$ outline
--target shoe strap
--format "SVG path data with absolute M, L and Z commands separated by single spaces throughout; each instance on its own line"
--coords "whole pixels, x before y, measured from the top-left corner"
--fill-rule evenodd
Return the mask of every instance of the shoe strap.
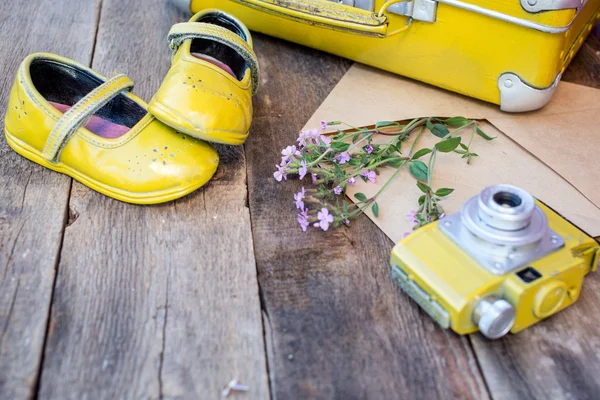
M 258 59 L 248 42 L 241 37 L 230 30 L 220 26 L 213 24 L 198 22 L 186 22 L 175 24 L 171 29 L 167 38 L 174 55 L 184 41 L 190 39 L 202 39 L 211 40 L 220 43 L 233 49 L 244 59 L 251 72 L 252 83 L 253 87 L 253 94 L 256 94 L 259 84 L 259 76 L 260 72 Z
M 79 101 L 65 113 L 58 121 L 52 130 L 46 142 L 43 152 L 43 156 L 51 162 L 58 162 L 62 150 L 68 141 L 77 130 L 94 114 L 124 90 L 131 90 L 134 84 L 127 76 L 120 74 L 110 79 L 93 90 Z

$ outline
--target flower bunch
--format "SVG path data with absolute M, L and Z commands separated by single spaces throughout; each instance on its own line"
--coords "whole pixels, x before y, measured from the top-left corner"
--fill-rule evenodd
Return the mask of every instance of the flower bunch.
M 379 205 L 377 199 L 400 172 L 406 169 L 417 181 L 417 186 L 424 193 L 418 200 L 418 208 L 407 215 L 415 229 L 443 217 L 444 213 L 439 201 L 453 192 L 451 188 L 432 189 L 432 174 L 438 153 L 457 153 L 469 163 L 478 155 L 469 149 L 475 133 L 487 140 L 493 140 L 479 128 L 477 121 L 462 117 L 444 118 L 431 117 L 414 119 L 406 123 L 383 121 L 370 128 L 356 128 L 340 121 L 322 122 L 320 128 L 300 132 L 295 144 L 288 146 L 281 152 L 282 157 L 273 177 L 280 182 L 297 175 L 300 180 L 308 179 L 313 184 L 294 195 L 294 201 L 299 213 L 296 219 L 304 232 L 313 227 L 326 231 L 331 227 L 346 225 L 370 208 L 375 216 L 379 216 Z M 356 203 L 349 202 L 345 197 L 346 189 L 361 178 L 364 182 L 377 183 L 380 168 L 392 168 L 396 170 L 374 196 L 369 198 L 362 193 L 355 193 Z M 426 131 L 441 139 L 433 147 L 416 149 L 419 140 Z M 402 145 L 412 134 L 416 135 L 410 150 L 405 156 L 402 151 Z M 321 133 L 330 127 L 344 124 L 348 129 L 328 134 Z M 458 133 L 466 132 L 469 127 L 472 134 L 467 145 Z M 372 142 L 375 135 L 389 137 L 388 142 Z M 420 159 L 426 156 L 428 160 L 427 164 Z

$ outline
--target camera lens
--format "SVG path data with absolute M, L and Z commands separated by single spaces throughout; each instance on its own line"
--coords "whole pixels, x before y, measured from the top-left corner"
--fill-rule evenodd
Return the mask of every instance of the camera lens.
M 514 208 L 519 206 L 523 203 L 521 197 L 514 193 L 506 191 L 499 191 L 493 195 L 493 200 L 499 205 L 505 208 Z
M 478 203 L 477 212 L 483 229 L 494 229 L 504 231 L 516 231 L 521 230 L 529 225 L 535 206 L 535 201 L 531 195 L 522 189 L 509 185 L 495 185 L 486 188 L 480 193 Z

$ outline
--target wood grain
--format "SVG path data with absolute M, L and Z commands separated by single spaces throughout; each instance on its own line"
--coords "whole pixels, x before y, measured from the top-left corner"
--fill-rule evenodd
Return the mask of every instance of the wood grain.
M 39 397 L 63 399 L 216 399 L 225 385 L 234 378 L 251 387 L 247 398 L 268 399 L 269 395 L 259 294 L 248 208 L 246 203 L 245 162 L 242 148 L 221 150 L 222 161 L 216 176 L 206 188 L 169 204 L 147 207 L 124 204 L 98 194 L 77 183 L 73 185 L 70 207 L 78 217 L 66 230 L 55 292 Z M 97 71 L 126 73 L 137 83 L 135 92 L 148 99 L 157 88 L 169 68 L 170 52 L 165 38 L 172 24 L 183 20 L 167 0 L 137 1 L 104 0 L 93 66 Z
M 595 371 L 600 370 L 600 332 L 598 328 L 600 313 L 600 278 L 596 272 L 585 278 L 581 295 L 577 303 L 556 315 L 516 335 L 510 335 L 498 341 L 489 341 L 478 335 L 473 335 L 471 338 L 486 381 L 494 399 L 499 400 L 526 399 L 587 400 L 597 399 L 600 391 L 600 378 Z M 600 87 L 600 42 L 596 35 L 590 35 L 564 75 L 564 80 L 588 86 Z
M 301 188 L 300 182 L 277 183 L 273 178 L 274 165 L 279 162 L 278 150 L 294 142 L 298 131 L 349 67 L 350 63 L 322 53 L 258 35 L 256 45 L 263 72 L 263 85 L 255 102 L 256 106 L 254 131 L 260 133 L 247 142 L 249 196 L 256 256 L 269 342 L 267 347 L 274 398 L 347 399 L 454 399 L 486 399 L 488 395 L 471 349 L 467 340 L 441 330 L 398 290 L 391 280 L 388 264 L 392 243 L 371 221 L 362 217 L 348 229 L 344 228 L 324 233 L 315 230 L 303 233 L 295 220 L 293 193 Z
M 68 177 L 48 170 L 23 158 L 11 150 L 2 137 L 0 146 L 0 399 L 27 399 L 35 395 L 40 361 L 42 356 L 56 267 L 60 252 L 63 231 L 67 216 L 67 204 L 71 181 Z M 40 51 L 53 52 L 88 63 L 92 52 L 97 8 L 97 0 L 70 0 L 59 2 L 47 0 L 31 2 L 9 1 L 0 3 L 0 88 L 0 108 L 3 115 L 19 63 L 30 53 Z M 64 35 L 66 26 L 70 33 Z

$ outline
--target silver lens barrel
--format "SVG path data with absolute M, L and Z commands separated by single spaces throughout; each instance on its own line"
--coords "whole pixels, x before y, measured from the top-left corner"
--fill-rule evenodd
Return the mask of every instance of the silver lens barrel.
M 514 231 L 524 229 L 530 224 L 535 207 L 535 200 L 529 193 L 517 187 L 509 185 L 496 185 L 485 188 L 478 197 L 478 215 L 482 222 L 493 228 L 508 231 Z
M 548 230 L 548 226 L 546 217 L 542 210 L 536 206 L 533 196 L 524 190 L 514 186 L 501 184 L 487 187 L 479 195 L 466 202 L 461 211 L 461 220 L 465 227 L 476 237 L 492 245 L 511 246 L 526 246 L 540 241 Z

